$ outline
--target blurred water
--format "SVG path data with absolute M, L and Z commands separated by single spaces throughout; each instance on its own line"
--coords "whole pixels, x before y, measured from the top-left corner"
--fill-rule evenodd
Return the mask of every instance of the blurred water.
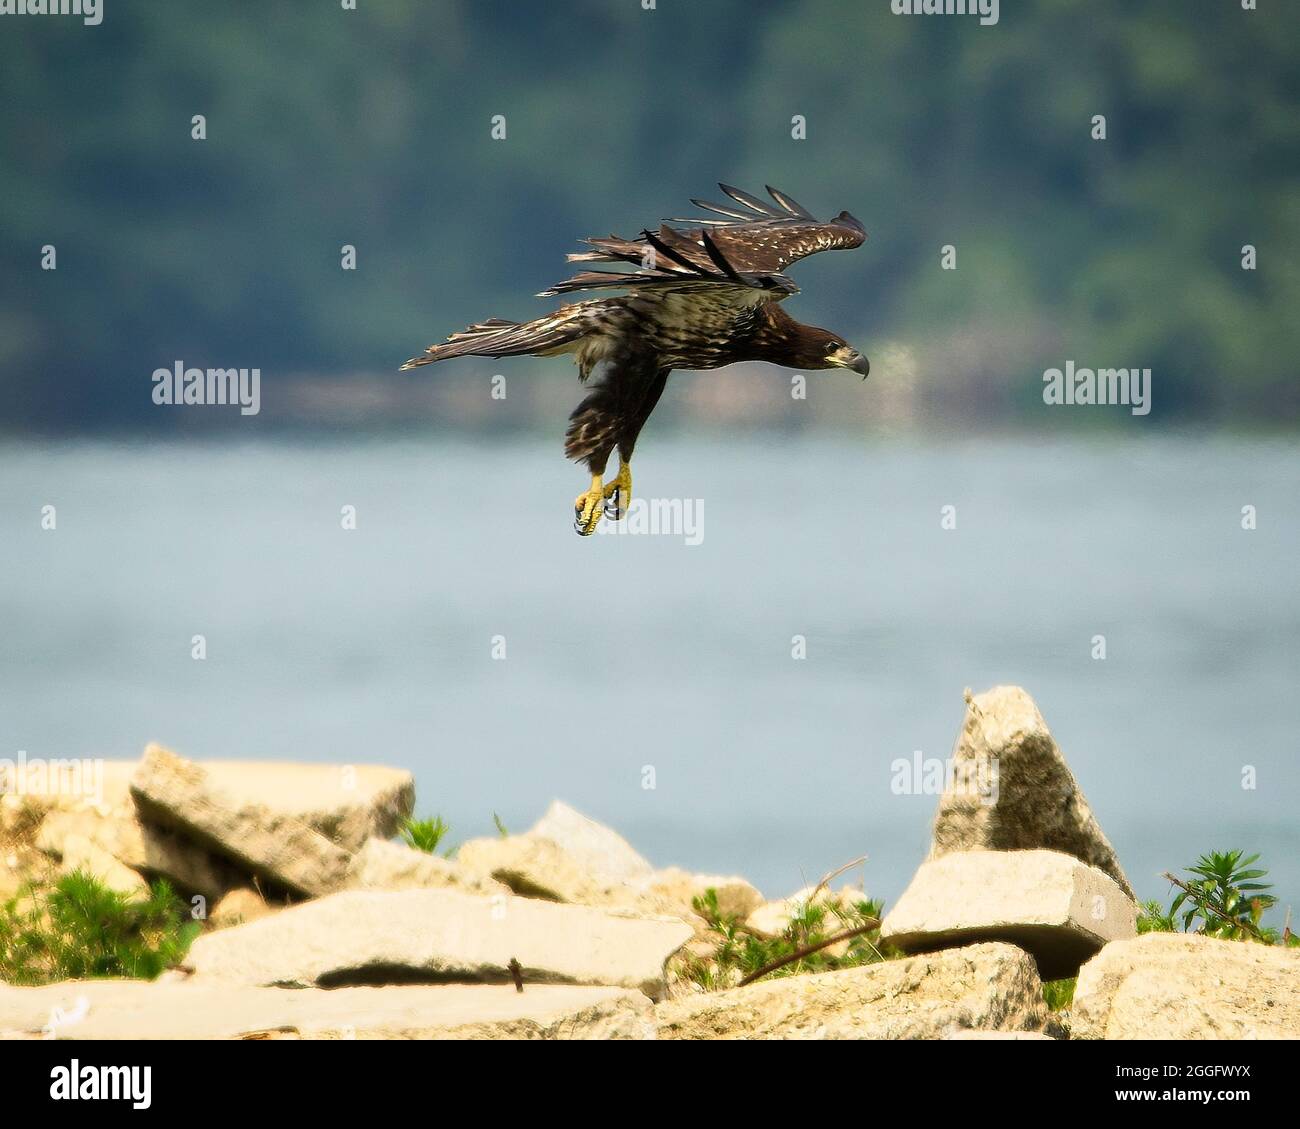
M 947 757 L 962 716 L 962 689 L 1020 682 L 1035 696 L 1141 896 L 1165 896 L 1158 874 L 1215 847 L 1262 850 L 1286 902 L 1300 894 L 1298 798 L 1300 455 L 1292 444 L 1198 439 L 1032 445 L 1024 440 L 926 445 L 690 435 L 649 440 L 636 460 L 640 495 L 704 499 L 704 542 L 692 548 L 673 536 L 574 537 L 569 506 L 584 479 L 548 442 L 418 440 L 237 446 L 81 444 L 1 447 L 0 755 L 133 757 L 153 738 L 192 756 L 390 762 L 416 771 L 420 810 L 444 814 L 460 838 L 491 832 L 491 812 L 521 830 L 556 796 L 613 825 L 657 863 L 744 874 L 777 896 L 864 852 L 868 890 L 893 899 L 925 852 L 934 796 L 894 796 L 889 765 L 897 757 Z M 40 530 L 43 504 L 57 505 L 57 532 Z M 192 635 L 208 637 L 207 661 L 190 659 Z M 940 529 L 940 507 L 957 506 L 957 530 Z M 1258 507 L 1258 530 L 1240 529 L 1244 504 Z M 340 529 L 341 506 L 357 506 L 357 530 Z M 1106 635 L 1108 659 L 1090 658 L 1093 635 Z M 1258 789 L 1241 788 L 1242 765 L 1256 765 Z M 807 637 L 807 659 L 791 659 L 794 635 Z M 492 659 L 492 637 L 505 637 L 506 661 Z

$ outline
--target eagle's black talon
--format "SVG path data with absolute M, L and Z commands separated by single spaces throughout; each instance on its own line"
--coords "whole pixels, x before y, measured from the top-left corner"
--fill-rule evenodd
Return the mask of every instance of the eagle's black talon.
M 629 460 L 621 459 L 617 476 L 603 488 L 604 498 L 603 515 L 610 520 L 621 520 L 627 513 L 632 500 L 632 483 Z
M 604 501 L 604 515 L 607 519 L 615 521 L 620 520 L 625 516 L 626 510 L 621 501 L 621 495 L 620 491 L 616 490 L 613 495 Z

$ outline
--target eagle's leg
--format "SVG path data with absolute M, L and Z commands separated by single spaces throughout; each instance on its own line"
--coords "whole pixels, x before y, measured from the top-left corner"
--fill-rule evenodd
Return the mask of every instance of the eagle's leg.
M 629 459 L 620 458 L 619 470 L 615 479 L 603 487 L 604 505 L 604 516 L 611 520 L 621 520 L 626 514 L 632 498 L 632 483 Z
M 604 492 L 601 474 L 593 474 L 589 490 L 576 498 L 574 505 L 575 515 L 574 528 L 579 535 L 586 536 L 593 534 L 601 517 L 604 501 Z
M 627 413 L 622 420 L 617 442 L 620 464 L 616 478 L 604 488 L 605 502 L 604 515 L 611 520 L 620 520 L 627 514 L 632 500 L 632 481 L 630 465 L 637 439 L 642 428 L 657 404 L 664 390 L 669 373 L 667 368 L 656 369 L 654 377 L 642 391 L 635 409 Z
M 669 370 L 657 366 L 654 357 L 640 359 L 633 357 L 619 364 L 612 364 L 590 388 L 589 393 L 571 415 L 564 451 L 569 458 L 585 462 L 592 476 L 590 489 L 575 500 L 575 531 L 584 536 L 593 534 L 602 515 L 617 519 L 626 513 L 631 500 L 631 457 L 637 436 L 663 390 Z M 602 483 L 609 458 L 617 447 L 620 459 L 620 471 L 607 489 Z

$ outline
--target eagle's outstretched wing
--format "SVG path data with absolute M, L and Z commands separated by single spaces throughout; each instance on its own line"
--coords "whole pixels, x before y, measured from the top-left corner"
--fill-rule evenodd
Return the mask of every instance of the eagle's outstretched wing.
M 636 264 L 642 269 L 632 272 L 584 271 L 548 290 L 547 295 L 597 287 L 654 286 L 691 277 L 783 290 L 779 298 L 797 289 L 780 275 L 793 262 L 823 250 L 857 248 L 867 237 L 862 223 L 845 211 L 828 221 L 819 221 L 788 195 L 769 186 L 767 190 L 775 206 L 727 184 L 719 186 L 734 203 L 716 204 L 696 199 L 691 202 L 716 214 L 714 218 L 674 219 L 663 222 L 656 233 L 645 231 L 632 241 L 615 236 L 590 238 L 585 241 L 596 250 L 568 255 L 569 262 L 624 262 Z M 671 224 L 690 225 L 678 229 Z M 765 279 L 777 279 L 775 286 Z

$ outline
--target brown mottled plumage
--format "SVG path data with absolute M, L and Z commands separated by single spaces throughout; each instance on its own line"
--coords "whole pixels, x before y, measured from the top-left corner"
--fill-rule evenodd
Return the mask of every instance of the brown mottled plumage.
M 846 212 L 823 224 L 784 193 L 767 188 L 775 206 L 727 185 L 720 186 L 734 204 L 692 202 L 722 218 L 672 220 L 631 240 L 610 236 L 585 240 L 594 250 L 568 256 L 570 261 L 634 264 L 632 271 L 583 270 L 541 294 L 547 296 L 602 289 L 620 289 L 627 293 L 575 302 L 525 324 L 494 319 L 471 326 L 402 365 L 406 369 L 457 356 L 573 355 L 584 383 L 599 365 L 602 370 L 571 417 L 565 447 L 568 458 L 585 461 L 595 477 L 601 475 L 614 448 L 628 464 L 639 432 L 657 404 L 671 369 L 712 369 L 738 361 L 761 360 L 797 369 L 848 368 L 866 377 L 868 360 L 831 332 L 795 322 L 778 304 L 799 289 L 780 272 L 797 260 L 822 250 L 856 248 L 867 238 L 862 224 Z

